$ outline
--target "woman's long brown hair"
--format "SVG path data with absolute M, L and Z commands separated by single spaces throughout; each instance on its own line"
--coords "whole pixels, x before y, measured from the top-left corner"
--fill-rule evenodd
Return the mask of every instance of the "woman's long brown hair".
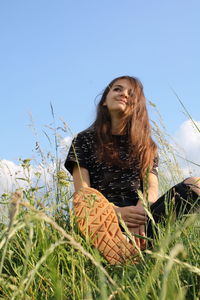
M 137 78 L 128 76 L 121 76 L 111 81 L 104 91 L 97 107 L 97 115 L 95 123 L 94 121 L 94 126 L 97 136 L 97 154 L 100 160 L 103 160 L 113 164 L 121 164 L 122 162 L 119 157 L 119 153 L 112 134 L 111 119 L 107 106 L 103 105 L 110 90 L 113 85 L 117 80 L 124 79 L 129 80 L 133 87 L 134 94 L 131 98 L 129 104 L 126 109 L 121 118 L 121 126 L 120 131 L 128 135 L 129 147 L 129 161 L 126 163 L 129 165 L 136 160 L 138 161 L 138 166 L 140 169 L 140 175 L 141 179 L 145 177 L 146 172 L 152 168 L 154 159 L 157 151 L 157 147 L 151 136 L 151 132 L 148 114 L 146 106 L 146 101 L 143 90 L 143 87 L 141 83 Z

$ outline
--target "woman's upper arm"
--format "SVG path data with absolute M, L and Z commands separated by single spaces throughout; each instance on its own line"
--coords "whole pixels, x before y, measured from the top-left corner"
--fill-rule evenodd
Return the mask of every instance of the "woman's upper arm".
M 152 173 L 149 173 L 148 184 L 149 201 L 151 202 L 155 202 L 157 200 L 158 196 L 158 179 L 156 175 Z
M 82 187 L 90 187 L 90 179 L 88 170 L 82 167 L 78 167 L 78 165 L 76 164 L 73 169 L 73 174 L 72 172 L 74 183 L 75 192 L 76 192 Z
M 149 175 L 148 182 L 149 180 L 149 186 L 153 186 L 158 187 L 158 178 L 155 174 L 150 172 Z

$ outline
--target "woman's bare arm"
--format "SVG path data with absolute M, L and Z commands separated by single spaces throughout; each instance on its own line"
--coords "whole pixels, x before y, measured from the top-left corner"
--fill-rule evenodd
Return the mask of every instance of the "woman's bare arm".
M 89 173 L 87 169 L 80 167 L 79 169 L 78 165 L 75 165 L 73 169 L 73 176 L 75 192 L 79 191 L 81 187 L 90 187 L 90 180 Z
M 142 203 L 142 200 L 139 200 L 136 206 L 132 206 L 114 209 L 117 211 L 115 212 L 121 213 L 122 217 L 124 220 L 129 229 L 129 231 L 133 234 L 138 234 L 142 236 L 145 236 L 145 226 L 144 226 L 146 222 L 146 213 Z M 152 173 L 149 174 L 148 183 L 148 189 L 146 193 L 144 191 L 143 195 L 144 199 L 145 199 L 151 204 L 155 202 L 157 200 L 158 196 L 158 181 L 157 176 Z M 136 245 L 137 243 L 138 247 L 145 248 L 146 243 L 144 239 L 140 239 L 136 237 L 135 236 Z
M 151 204 L 157 201 L 158 197 L 158 179 L 156 175 L 152 173 L 149 173 L 148 183 L 148 187 L 147 187 L 148 189 L 147 194 L 144 190 L 144 194 L 143 194 L 146 200 Z
M 143 194 L 144 199 L 148 201 L 151 204 L 158 200 L 158 180 L 156 175 L 152 173 L 149 173 L 148 183 L 147 190 L 148 191 L 144 191 Z M 140 199 L 137 204 L 137 206 L 141 206 L 142 205 L 142 201 Z

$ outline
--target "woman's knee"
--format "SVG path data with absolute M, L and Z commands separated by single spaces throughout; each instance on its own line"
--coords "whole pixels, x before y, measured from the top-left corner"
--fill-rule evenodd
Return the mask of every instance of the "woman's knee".
M 183 182 L 185 184 L 189 186 L 193 191 L 199 195 L 200 195 L 200 177 L 188 177 L 190 178 L 186 178 Z
M 200 177 L 188 177 L 190 178 L 186 178 L 183 182 L 186 184 L 190 184 L 200 186 Z

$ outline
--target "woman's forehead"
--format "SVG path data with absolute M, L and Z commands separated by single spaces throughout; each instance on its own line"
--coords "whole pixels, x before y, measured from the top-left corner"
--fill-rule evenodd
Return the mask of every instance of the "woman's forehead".
M 121 86 L 128 89 L 133 89 L 134 87 L 133 83 L 132 83 L 127 79 L 119 79 L 115 81 L 113 85 L 114 86 Z

